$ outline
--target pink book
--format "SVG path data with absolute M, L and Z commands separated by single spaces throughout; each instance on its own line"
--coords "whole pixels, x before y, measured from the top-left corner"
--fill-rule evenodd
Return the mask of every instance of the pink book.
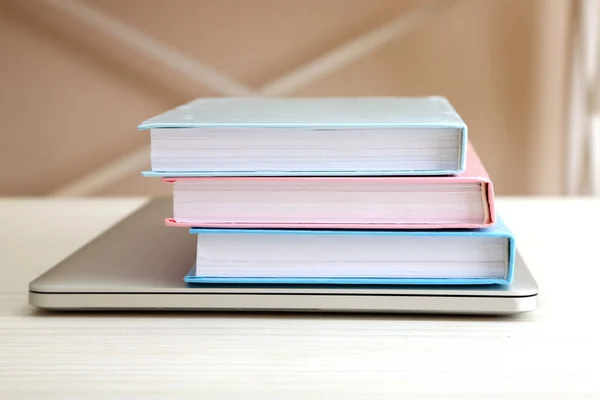
M 205 228 L 265 228 L 320 229 L 433 229 L 482 228 L 491 226 L 496 222 L 493 185 L 473 146 L 468 143 L 466 168 L 464 172 L 455 176 L 351 177 L 191 177 L 163 178 L 164 182 L 173 183 L 173 217 L 166 220 L 166 225 Z

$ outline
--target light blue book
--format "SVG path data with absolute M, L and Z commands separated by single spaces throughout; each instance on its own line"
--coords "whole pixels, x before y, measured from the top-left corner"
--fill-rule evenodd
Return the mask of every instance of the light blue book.
M 165 177 L 198 176 L 335 176 L 358 175 L 366 176 L 413 175 L 454 175 L 464 171 L 468 138 L 467 126 L 447 99 L 439 96 L 427 97 L 294 98 L 200 98 L 151 118 L 139 125 L 137 129 L 150 131 L 151 153 L 151 170 L 144 172 L 145 176 Z
M 416 230 L 392 231 L 314 230 L 242 229 L 207 229 L 191 228 L 190 233 L 198 235 L 196 267 L 184 278 L 187 283 L 233 284 L 316 284 L 457 285 L 510 284 L 513 278 L 515 255 L 515 241 L 513 235 L 500 218 L 493 227 L 473 230 Z

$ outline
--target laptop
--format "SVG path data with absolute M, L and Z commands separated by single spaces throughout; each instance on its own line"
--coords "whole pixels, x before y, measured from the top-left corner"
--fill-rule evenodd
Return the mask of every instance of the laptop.
M 453 314 L 513 314 L 531 311 L 537 307 L 538 287 L 517 249 L 514 279 L 510 285 L 437 286 L 383 285 L 364 286 L 316 285 L 187 285 L 183 279 L 195 262 L 196 236 L 183 229 L 164 226 L 164 219 L 172 210 L 172 199 L 152 199 L 31 282 L 29 286 L 29 301 L 32 306 L 50 310 L 149 310 L 269 312 L 418 313 Z

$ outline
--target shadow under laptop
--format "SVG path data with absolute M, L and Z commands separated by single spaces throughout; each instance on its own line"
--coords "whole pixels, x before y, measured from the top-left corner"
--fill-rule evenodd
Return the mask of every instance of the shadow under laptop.
M 46 318 L 80 318 L 119 319 L 152 319 L 156 318 L 165 319 L 191 319 L 220 320 L 225 319 L 236 320 L 246 320 L 253 319 L 270 320 L 337 321 L 411 321 L 486 322 L 526 322 L 530 320 L 530 313 L 508 314 L 473 314 L 408 312 L 402 313 L 344 312 L 315 311 L 311 310 L 277 311 L 256 311 L 190 310 L 104 310 L 100 309 L 80 310 L 55 310 L 33 309 L 31 316 Z

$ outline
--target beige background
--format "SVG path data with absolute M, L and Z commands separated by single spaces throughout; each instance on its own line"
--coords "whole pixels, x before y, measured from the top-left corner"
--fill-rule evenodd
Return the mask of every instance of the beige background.
M 566 0 L 461 0 L 400 38 L 369 55 L 293 93 L 298 96 L 415 95 L 447 95 L 469 125 L 471 137 L 495 182 L 497 194 L 558 194 L 562 189 L 565 78 L 570 2 Z M 148 140 L 146 133 L 136 131 L 137 124 L 148 117 L 196 97 L 219 95 L 129 50 L 122 43 L 82 23 L 45 0 L 0 0 L 0 88 L 0 168 L 4 173 L 0 185 L 0 195 L 46 195 L 144 145 Z M 426 5 L 428 1 L 366 0 L 170 0 L 85 0 L 85 4 L 195 58 L 252 87 L 258 87 L 341 44 L 392 19 Z M 170 188 L 134 172 L 92 195 L 166 194 Z

